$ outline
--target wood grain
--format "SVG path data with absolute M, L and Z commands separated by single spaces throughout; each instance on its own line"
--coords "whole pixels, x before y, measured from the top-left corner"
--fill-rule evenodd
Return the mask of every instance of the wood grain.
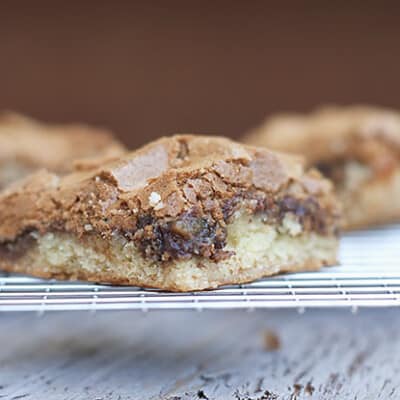
M 147 314 L 134 312 L 74 313 L 45 314 L 42 318 L 34 314 L 1 314 L 0 391 L 0 399 L 88 399 L 92 400 L 163 399 L 171 400 L 204 399 L 268 400 L 279 399 L 398 399 L 399 395 L 400 313 L 395 309 L 382 310 L 362 310 L 354 315 L 347 311 L 324 310 L 307 312 L 301 315 L 294 311 L 220 312 L 151 312 Z M 273 351 L 266 341 L 266 334 L 273 340 L 278 339 L 279 348 Z

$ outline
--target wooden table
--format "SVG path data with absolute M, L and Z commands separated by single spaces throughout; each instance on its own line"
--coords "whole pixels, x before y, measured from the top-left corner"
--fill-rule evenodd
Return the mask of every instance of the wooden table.
M 40 317 L 35 314 L 1 314 L 0 387 L 0 399 L 76 399 L 103 400 L 148 399 L 247 399 L 271 400 L 279 399 L 400 399 L 400 310 L 396 309 L 359 310 L 355 315 L 348 310 L 307 310 L 304 315 L 292 310 L 260 311 L 170 312 L 102 312 L 95 314 L 76 312 L 46 314 Z

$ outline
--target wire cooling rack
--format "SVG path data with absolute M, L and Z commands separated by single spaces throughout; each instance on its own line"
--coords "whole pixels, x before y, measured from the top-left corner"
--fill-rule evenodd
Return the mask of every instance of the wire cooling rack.
M 146 311 L 156 309 L 191 309 L 199 311 L 209 309 L 295 308 L 301 310 L 312 307 L 371 307 L 400 306 L 400 225 L 393 225 L 378 229 L 355 232 L 345 235 L 341 241 L 340 254 L 340 266 L 325 268 L 318 272 L 290 274 L 262 280 L 249 284 L 234 286 L 228 286 L 212 291 L 189 293 L 170 293 L 133 287 L 109 286 L 76 282 L 63 282 L 52 280 L 43 280 L 27 277 L 0 273 L 0 311 L 33 311 L 42 312 L 54 310 L 121 310 L 125 309 Z

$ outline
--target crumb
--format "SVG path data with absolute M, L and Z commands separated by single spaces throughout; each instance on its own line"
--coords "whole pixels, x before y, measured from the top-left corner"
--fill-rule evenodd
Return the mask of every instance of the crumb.
M 298 394 L 301 390 L 303 386 L 300 384 L 297 383 L 293 385 L 294 390 L 295 394 Z
M 303 387 L 301 384 L 295 383 L 293 386 L 293 391 L 290 397 L 290 400 L 297 400 L 300 393 Z M 289 390 L 291 390 L 290 388 L 289 386 Z
M 264 347 L 266 351 L 275 351 L 280 349 L 281 345 L 281 343 L 278 335 L 274 332 L 270 330 L 268 330 L 264 332 Z
M 160 194 L 156 192 L 152 192 L 149 197 L 149 202 L 150 206 L 155 207 L 159 202 L 160 204 L 161 198 Z
M 312 395 L 315 390 L 315 389 L 312 385 L 310 380 L 306 385 L 304 389 L 304 392 L 307 394 Z
M 84 226 L 84 230 L 88 232 L 93 230 L 93 226 L 90 224 L 85 224 Z

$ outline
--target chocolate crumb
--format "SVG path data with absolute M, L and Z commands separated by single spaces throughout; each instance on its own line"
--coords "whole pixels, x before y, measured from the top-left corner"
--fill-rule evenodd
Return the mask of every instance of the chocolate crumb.
M 296 393 L 297 394 L 300 392 L 303 386 L 300 384 L 297 383 L 293 385 L 294 390 Z
M 309 383 L 308 381 L 304 389 L 304 391 L 305 393 L 311 395 L 313 394 L 315 390 L 314 385 L 313 387 L 310 380 Z
M 270 330 L 268 330 L 264 332 L 264 349 L 267 351 L 275 351 L 280 349 L 281 345 L 280 339 L 278 335 L 274 332 Z
M 290 397 L 290 400 L 297 400 L 298 396 L 300 393 L 303 387 L 301 384 L 295 383 L 293 386 L 293 391 Z

